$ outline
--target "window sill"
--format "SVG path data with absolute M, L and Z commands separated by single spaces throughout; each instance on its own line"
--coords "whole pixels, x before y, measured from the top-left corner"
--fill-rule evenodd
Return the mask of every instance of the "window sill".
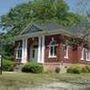
M 68 59 L 68 57 L 63 57 L 66 59 Z
M 57 56 L 50 56 L 47 58 L 57 58 Z
M 86 59 L 86 61 L 90 61 L 90 59 Z
M 21 60 L 23 58 L 16 58 L 16 60 Z
M 79 59 L 82 60 L 84 60 L 84 58 Z

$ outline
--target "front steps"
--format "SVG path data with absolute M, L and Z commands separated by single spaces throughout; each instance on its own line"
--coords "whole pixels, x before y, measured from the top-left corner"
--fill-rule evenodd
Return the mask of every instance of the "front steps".
M 23 68 L 24 64 L 16 64 L 15 68 L 14 66 L 14 71 L 17 72 L 21 72 L 22 70 L 22 66 Z

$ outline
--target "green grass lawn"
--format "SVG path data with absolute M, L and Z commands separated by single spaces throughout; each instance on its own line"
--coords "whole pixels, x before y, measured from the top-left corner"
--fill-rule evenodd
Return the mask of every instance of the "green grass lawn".
M 0 77 L 0 87 L 16 87 L 14 88 L 23 87 L 28 87 L 29 86 L 30 87 L 34 85 L 39 85 L 48 83 L 57 82 L 61 82 L 59 81 L 71 83 L 78 84 L 90 85 L 90 74 L 62 74 L 48 73 L 38 74 L 24 73 L 17 73 L 15 72 L 11 73 L 3 72 L 2 76 L 1 74 Z

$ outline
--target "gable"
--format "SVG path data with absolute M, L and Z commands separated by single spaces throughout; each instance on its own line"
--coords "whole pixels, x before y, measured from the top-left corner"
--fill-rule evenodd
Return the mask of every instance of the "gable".
M 25 34 L 29 34 L 30 33 L 42 31 L 42 30 L 34 25 L 33 25 L 29 27 L 22 32 L 21 35 Z

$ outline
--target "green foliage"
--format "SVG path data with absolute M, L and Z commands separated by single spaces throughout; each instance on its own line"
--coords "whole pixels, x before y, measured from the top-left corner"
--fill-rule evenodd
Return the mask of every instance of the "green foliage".
M 4 41 L 5 45 L 3 49 L 4 53 L 5 51 L 4 56 L 8 56 L 12 55 L 12 52 L 10 53 L 13 44 L 13 39 L 14 41 L 15 36 L 19 35 L 21 32 L 27 25 L 37 21 L 39 22 L 54 21 L 61 24 L 65 26 L 70 26 L 72 25 L 80 22 L 83 21 L 83 17 L 82 17 L 79 15 L 75 14 L 71 12 L 69 12 L 69 8 L 67 4 L 64 0 L 32 0 L 32 1 L 27 3 L 18 5 L 10 10 L 6 15 L 1 16 L 0 26 L 2 26 L 3 30 L 7 31 L 6 32 L 2 38 L 4 39 Z M 0 39 L 1 41 L 1 37 Z
M 27 63 L 27 65 L 26 63 L 22 69 L 22 72 L 26 72 L 35 73 L 42 73 L 43 71 L 43 66 L 41 64 L 35 63 Z
M 54 0 L 53 1 L 51 0 L 34 0 L 36 1 L 32 3 L 32 8 L 34 16 L 38 19 L 43 19 L 41 20 L 45 19 L 43 20 L 47 19 L 56 18 L 54 17 L 60 18 L 67 12 L 68 8 L 67 4 L 63 1 L 65 0 L 56 0 L 58 1 Z
M 61 24 L 65 25 L 66 26 L 71 25 L 75 23 L 77 23 L 81 21 L 81 16 L 78 15 L 73 13 L 69 12 L 69 8 L 67 4 L 64 0 L 32 0 L 34 1 L 24 4 L 18 5 L 14 8 L 11 9 L 9 13 L 6 14 L 8 15 L 3 15 L 1 18 L 1 24 L 5 30 L 6 29 L 7 31 L 11 31 L 9 32 L 11 35 L 15 35 L 14 36 L 19 34 L 28 24 L 36 21 L 39 21 L 44 20 L 42 21 L 50 20 L 54 19 L 55 20 Z
M 77 67 L 70 67 L 67 69 L 67 73 L 79 74 L 81 73 L 80 69 Z
M 79 74 L 82 73 L 90 73 L 90 67 L 88 66 L 77 64 L 73 64 L 75 65 L 71 65 L 67 70 L 67 73 Z
M 85 67 L 88 71 L 90 74 L 90 66 L 85 66 Z
M 56 73 L 60 73 L 60 68 L 58 67 L 56 67 L 55 70 Z
M 82 67 L 81 72 L 84 73 L 88 73 L 88 69 L 84 67 Z
M 2 64 L 3 68 L 2 66 L 3 71 L 13 71 L 14 69 L 14 63 L 12 61 L 8 60 L 3 60 L 3 66 Z

